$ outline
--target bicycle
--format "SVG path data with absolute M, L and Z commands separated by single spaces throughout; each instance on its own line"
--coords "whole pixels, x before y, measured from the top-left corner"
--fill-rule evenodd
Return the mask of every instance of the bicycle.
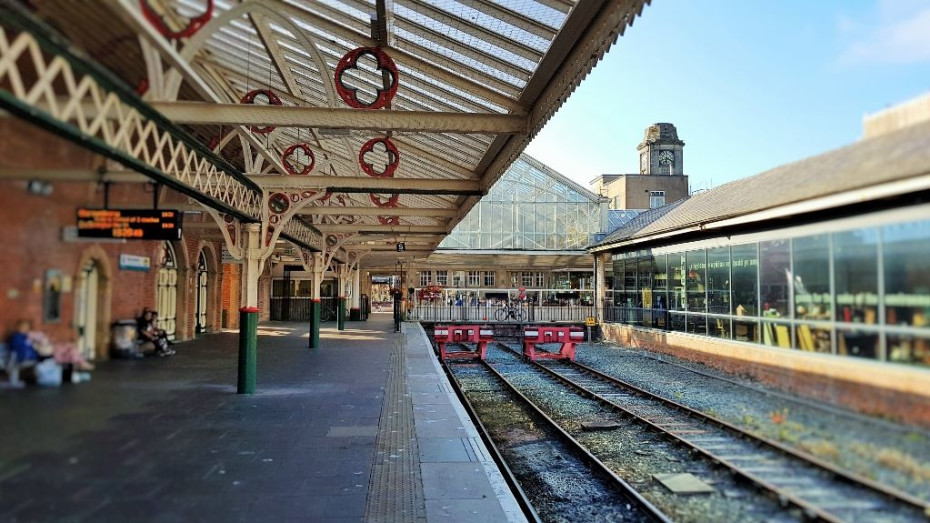
M 511 304 L 507 304 L 503 306 L 495 311 L 495 319 L 498 321 L 507 321 L 511 320 L 519 322 L 525 322 L 527 318 L 527 313 L 521 302 L 520 306 L 515 306 Z

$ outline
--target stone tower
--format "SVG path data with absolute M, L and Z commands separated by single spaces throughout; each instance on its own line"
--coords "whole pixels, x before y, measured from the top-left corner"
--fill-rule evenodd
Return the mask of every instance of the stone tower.
M 592 191 L 608 199 L 610 209 L 626 209 L 643 210 L 659 207 L 689 197 L 689 183 L 683 169 L 683 152 L 684 142 L 678 138 L 676 127 L 670 123 L 656 123 L 646 128 L 643 140 L 637 147 L 640 161 L 638 174 L 603 174 L 591 181 Z
M 678 138 L 676 127 L 670 123 L 657 123 L 649 126 L 645 131 L 643 141 L 636 147 L 640 154 L 639 173 L 645 175 L 683 175 L 683 150 L 684 142 Z

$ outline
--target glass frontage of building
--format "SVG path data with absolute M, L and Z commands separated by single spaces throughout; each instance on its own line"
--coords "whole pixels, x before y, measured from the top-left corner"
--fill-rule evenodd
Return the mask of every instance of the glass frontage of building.
M 930 219 L 895 221 L 885 220 L 849 229 L 838 224 L 791 232 L 758 234 L 756 240 L 725 239 L 613 254 L 613 289 L 605 308 L 606 320 L 760 344 L 768 346 L 930 367 Z
M 599 231 L 599 205 L 596 195 L 573 186 L 572 182 L 526 155 L 521 155 L 483 198 L 439 245 L 440 251 L 457 249 L 514 250 L 583 250 L 589 243 L 591 236 Z

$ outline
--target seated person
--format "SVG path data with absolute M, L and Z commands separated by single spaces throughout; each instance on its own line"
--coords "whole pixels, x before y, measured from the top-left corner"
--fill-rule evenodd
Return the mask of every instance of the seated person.
M 35 344 L 36 336 L 30 331 L 32 323 L 28 320 L 20 320 L 17 324 L 17 328 L 10 339 L 10 348 L 11 356 L 8 365 L 8 371 L 10 378 L 10 383 L 15 387 L 22 387 L 24 383 L 20 382 L 20 371 L 26 369 L 25 381 L 42 385 L 59 385 L 61 381 L 61 368 L 54 361 L 50 361 L 51 355 L 43 355 Z
M 66 342 L 52 343 L 45 334 L 39 331 L 29 331 L 29 338 L 32 345 L 42 358 L 52 356 L 56 362 L 62 364 L 71 364 L 77 371 L 89 371 L 94 369 L 93 365 L 87 361 L 79 351 L 74 343 Z
M 42 359 L 40 355 L 36 349 L 30 336 L 31 325 L 31 321 L 27 320 L 20 320 L 17 324 L 16 330 L 10 338 L 10 351 L 16 363 L 22 367 L 28 364 L 34 364 Z
M 170 343 L 164 330 L 159 329 L 154 325 L 157 317 L 157 312 L 144 307 L 141 317 L 137 318 L 137 326 L 138 336 L 143 342 L 147 341 L 153 343 L 156 356 L 170 356 L 176 352 L 169 347 Z

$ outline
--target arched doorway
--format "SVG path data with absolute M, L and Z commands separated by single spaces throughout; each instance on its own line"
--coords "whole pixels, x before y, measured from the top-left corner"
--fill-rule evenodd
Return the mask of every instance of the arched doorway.
M 167 241 L 163 243 L 158 266 L 156 296 L 156 308 L 158 315 L 156 326 L 166 332 L 169 339 L 176 339 L 178 310 L 177 306 L 178 268 L 177 258 L 174 248 L 171 243 Z
M 206 332 L 207 328 L 208 308 L 208 277 L 207 262 L 205 252 L 201 251 L 198 258 L 196 277 L 196 299 L 195 322 L 197 334 Z
M 77 290 L 75 304 L 76 310 L 77 348 L 87 361 L 94 359 L 96 355 L 97 336 L 99 283 L 99 270 L 96 261 L 90 261 L 82 266 Z

